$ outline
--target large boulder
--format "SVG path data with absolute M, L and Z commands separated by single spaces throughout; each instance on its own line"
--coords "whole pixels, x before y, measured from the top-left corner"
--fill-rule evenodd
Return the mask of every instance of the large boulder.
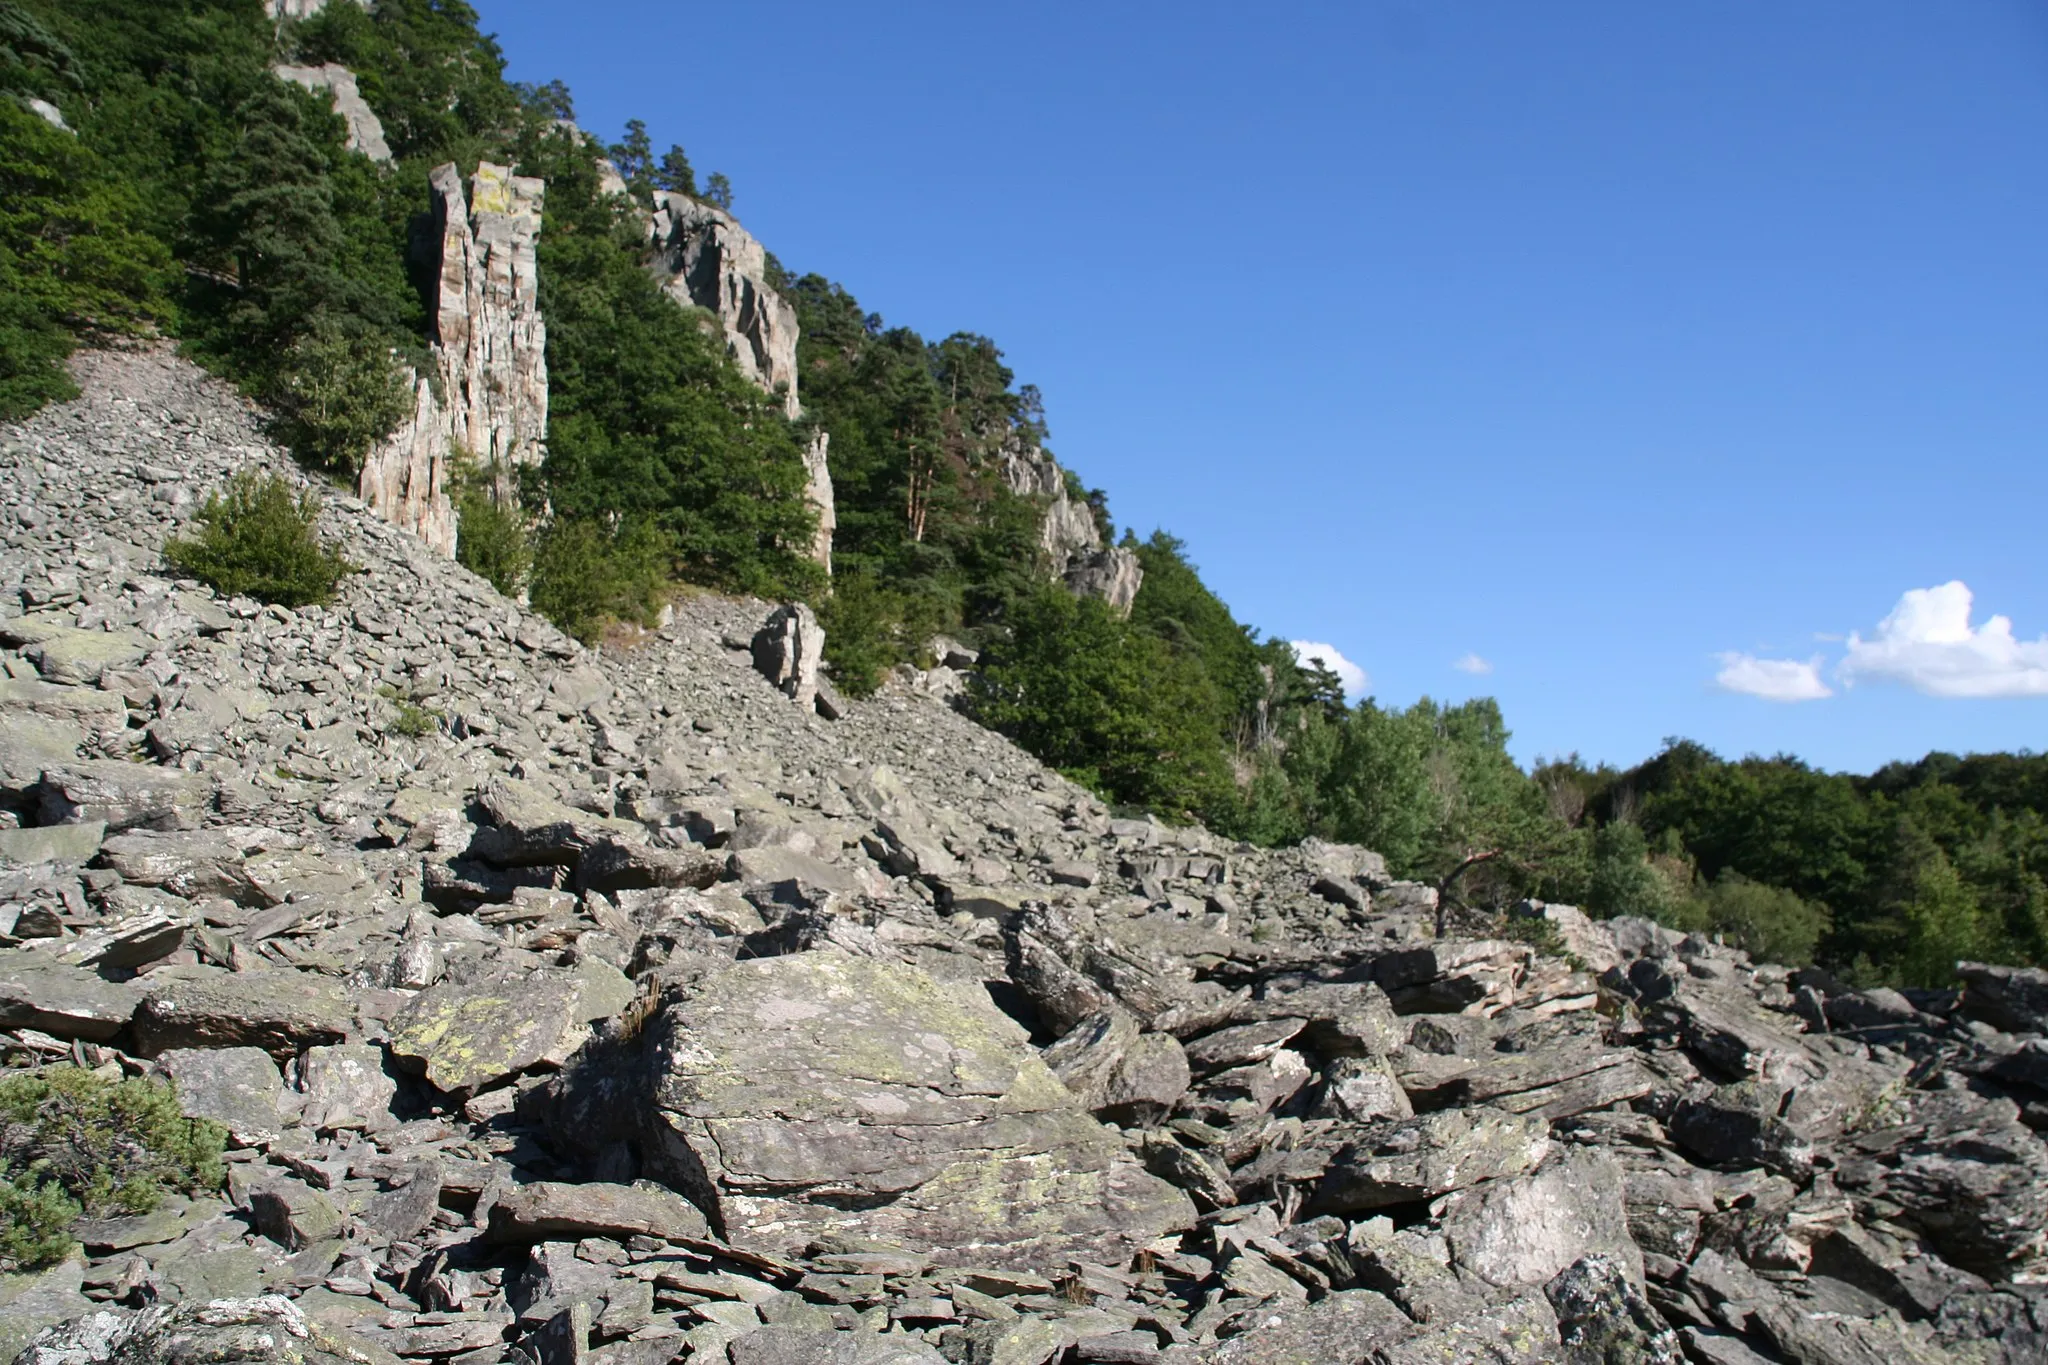
M 805 712 L 812 710 L 818 693 L 824 634 L 812 610 L 803 603 L 790 603 L 775 609 L 752 639 L 752 659 L 757 670 Z
M 151 1365 L 214 1365 L 218 1362 L 236 1362 L 240 1365 L 367 1365 L 397 1358 L 361 1339 L 308 1318 L 297 1305 L 279 1294 L 252 1298 L 218 1298 L 207 1301 L 157 1305 L 136 1314 L 99 1311 L 41 1333 L 18 1359 L 28 1365 L 92 1365 L 96 1362 L 147 1362 Z
M 196 828 L 213 793 L 213 780 L 201 774 L 118 760 L 83 760 L 46 769 L 41 783 L 43 824 L 76 824 L 102 820 L 109 831 L 142 828 L 167 830 Z
M 1143 1243 L 1194 1221 L 1188 1197 L 1144 1171 L 1031 1050 L 1022 1031 L 976 987 L 952 987 L 909 967 L 826 949 L 738 963 L 681 994 L 648 1029 L 654 1123 L 644 1149 L 654 1173 L 699 1201 L 735 1245 L 779 1253 L 797 1252 L 819 1237 L 841 1234 L 952 1252 L 979 1264 L 1051 1264 L 1069 1256 L 1122 1260 Z

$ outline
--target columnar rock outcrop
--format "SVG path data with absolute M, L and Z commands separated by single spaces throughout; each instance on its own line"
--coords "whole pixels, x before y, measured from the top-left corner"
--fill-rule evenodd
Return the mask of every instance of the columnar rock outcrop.
M 344 66 L 330 63 L 318 66 L 279 64 L 271 70 L 281 79 L 315 92 L 325 91 L 331 96 L 335 112 L 343 118 L 347 126 L 347 147 L 379 162 L 390 163 L 393 158 L 379 119 L 361 95 L 354 73 Z
M 498 499 L 510 500 L 518 468 L 543 459 L 548 407 L 545 325 L 538 308 L 536 255 L 544 185 L 537 178 L 514 176 L 508 168 L 484 162 L 471 177 L 467 201 L 456 166 L 447 163 L 432 172 L 432 212 L 423 252 L 435 264 L 432 292 L 436 377 L 414 376 L 414 415 L 366 459 L 359 483 L 360 495 L 378 514 L 416 534 L 443 554 L 453 555 L 456 542 L 455 514 L 449 495 L 450 458 L 472 458 L 490 475 Z

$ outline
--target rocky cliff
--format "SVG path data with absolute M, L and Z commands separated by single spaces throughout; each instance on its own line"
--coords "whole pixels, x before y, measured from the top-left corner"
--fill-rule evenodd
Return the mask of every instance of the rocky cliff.
M 766 284 L 767 258 L 765 248 L 728 213 L 704 201 L 678 193 L 656 194 L 649 231 L 671 296 L 684 305 L 703 308 L 719 317 L 729 353 L 745 375 L 765 390 L 781 395 L 787 415 L 794 419 L 801 415 L 796 357 L 799 329 L 795 308 Z
M 1071 496 L 1065 472 L 1051 455 L 1039 448 L 1017 440 L 1002 451 L 1002 476 L 1012 492 L 1046 502 L 1041 528 L 1041 546 L 1056 575 L 1075 593 L 1101 598 L 1119 612 L 1127 615 L 1143 582 L 1143 572 L 1134 550 L 1104 545 L 1091 507 Z
M 388 163 L 393 159 L 380 120 L 361 95 L 355 75 L 345 67 L 331 63 L 319 66 L 277 65 L 271 69 L 279 78 L 315 92 L 325 92 L 331 97 L 335 112 L 343 118 L 347 127 L 347 147 L 376 161 Z
M 322 529 L 360 569 L 329 608 L 264 608 L 166 575 L 158 551 L 207 490 L 242 466 L 293 471 L 234 392 L 163 351 L 79 356 L 82 395 L 0 435 L 0 1060 L 174 1078 L 182 1106 L 232 1134 L 226 1187 L 137 1217 L 76 1225 L 81 1257 L 0 1285 L 0 1325 L 33 1361 L 393 1361 L 923 1365 L 1593 1362 L 2018 1365 L 2048 1354 L 2048 972 L 1966 967 L 1964 991 L 1860 991 L 1649 925 L 1530 903 L 1508 922 L 1437 923 L 1434 895 L 1355 847 L 1260 851 L 1113 812 L 936 700 L 895 690 L 822 719 L 756 672 L 751 646 L 770 604 L 695 597 L 636 648 L 590 653 L 343 495 L 328 498 Z
M 541 222 L 543 183 L 489 163 L 479 163 L 466 196 L 456 166 L 443 164 L 432 173 L 431 213 L 421 246 L 429 268 L 435 374 L 413 377 L 414 412 L 398 432 L 370 453 L 360 474 L 359 494 L 373 510 L 447 556 L 454 553 L 457 527 L 449 490 L 451 458 L 472 459 L 492 481 L 499 499 L 510 499 L 518 469 L 544 458 L 548 403 L 544 322 L 538 309 L 535 249 Z

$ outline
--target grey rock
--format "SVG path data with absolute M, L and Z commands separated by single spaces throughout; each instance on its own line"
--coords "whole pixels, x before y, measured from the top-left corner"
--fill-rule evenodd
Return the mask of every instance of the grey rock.
M 50 623 L 19 618 L 0 622 L 0 641 L 18 648 L 35 663 L 41 676 L 50 683 L 78 686 L 96 686 L 109 670 L 126 668 L 141 660 L 148 653 L 148 642 L 130 633 L 121 631 L 81 630 Z
M 89 1315 L 94 1306 L 81 1291 L 85 1268 L 82 1259 L 70 1258 L 38 1272 L 0 1276 L 0 1354 L 11 1360 L 26 1358 L 36 1365 L 42 1365 L 41 1359 L 24 1349 L 42 1333 L 55 1338 L 66 1322 Z
M 913 969 L 822 948 L 790 957 L 742 962 L 711 977 L 652 1025 L 657 1125 L 646 1145 L 657 1172 L 717 1211 L 717 1219 L 736 1244 L 783 1252 L 843 1226 L 933 1249 L 970 1247 L 977 1264 L 1006 1264 L 1064 1254 L 1114 1255 L 1193 1220 L 1187 1197 L 1146 1173 L 1086 1113 L 977 988 L 946 986 Z M 833 1207 L 850 1195 L 879 1205 L 853 1217 Z
M 157 1071 L 174 1084 L 181 1112 L 187 1116 L 221 1123 L 239 1146 L 261 1146 L 276 1140 L 293 1119 L 278 1067 L 267 1052 L 250 1046 L 213 1049 L 175 1049 L 159 1054 L 155 1063 Z
M 379 162 L 391 162 L 392 154 L 377 116 L 361 95 L 355 75 L 345 67 L 330 63 L 320 66 L 275 65 L 272 70 L 276 77 L 315 92 L 326 92 L 331 96 L 335 113 L 342 117 L 347 127 L 347 148 Z
M 393 1059 L 402 1067 L 424 1075 L 437 1089 L 456 1095 L 492 1085 L 557 1055 L 580 1026 L 582 994 L 575 976 L 550 970 L 535 972 L 518 981 L 472 986 L 450 983 L 425 990 L 393 1017 L 388 1048 Z
M 815 705 L 825 635 L 814 614 L 804 603 L 788 603 L 774 610 L 754 636 L 751 647 L 754 667 L 807 714 Z
M 491 494 L 501 505 L 511 502 L 516 471 L 543 459 L 548 413 L 545 326 L 538 307 L 536 245 L 542 219 L 543 182 L 480 161 L 464 195 L 462 176 L 452 162 L 431 172 L 430 236 L 439 266 L 429 298 L 435 375 L 414 377 L 414 411 L 395 433 L 368 452 L 359 477 L 358 494 L 375 514 L 413 533 L 442 555 L 454 555 L 457 527 L 449 493 L 451 449 L 470 452 L 491 476 Z
M 788 416 L 800 416 L 796 351 L 799 330 L 795 308 L 766 285 L 767 251 L 728 212 L 678 192 L 656 194 L 651 232 L 670 295 L 685 306 L 704 308 L 717 316 L 724 331 L 729 352 L 743 373 L 765 391 L 782 394 Z
M 142 967 L 166 957 L 182 945 L 191 925 L 185 916 L 150 910 L 82 931 L 75 939 L 66 940 L 52 953 L 53 959 L 69 965 L 118 970 Z
M 280 1176 L 251 1190 L 249 1196 L 250 1213 L 258 1231 L 288 1250 L 297 1251 L 341 1234 L 345 1216 L 325 1194 L 298 1180 Z
M 1629 1236 L 1623 1203 L 1614 1196 L 1624 1181 L 1621 1169 L 1610 1157 L 1581 1148 L 1559 1149 L 1534 1173 L 1516 1178 L 1495 1179 L 1451 1195 L 1439 1219 L 1456 1268 L 1502 1288 L 1543 1284 L 1586 1256 L 1606 1256 L 1622 1267 L 1632 1281 L 1641 1282 L 1641 1254 Z
M 107 1043 L 129 1024 L 143 1000 L 142 993 L 129 984 L 111 982 L 90 971 L 44 961 L 40 955 L 16 950 L 0 950 L 0 1025 L 31 1028 L 61 1038 Z
M 303 1097 L 302 1124 L 314 1130 L 356 1130 L 374 1133 L 395 1125 L 391 1107 L 397 1092 L 397 1080 L 388 1073 L 384 1051 L 372 1044 L 344 1044 L 309 1047 L 298 1062 L 298 1084 Z
M 93 858 L 101 847 L 106 828 L 105 821 L 94 820 L 83 823 L 15 829 L 0 829 L 0 863 L 27 865 L 43 863 L 83 863 Z
M 731 1365 L 946 1365 L 945 1357 L 913 1337 L 859 1332 L 819 1332 L 799 1327 L 770 1325 L 733 1340 L 727 1350 Z
M 149 1058 L 177 1048 L 259 1047 L 283 1061 L 292 1058 L 305 1046 L 341 1042 L 354 1024 L 354 1009 L 345 988 L 337 981 L 298 971 L 275 970 L 234 973 L 197 971 L 185 978 L 168 978 L 160 970 L 147 980 L 147 994 L 135 1016 L 137 1053 Z
M 503 1241 L 543 1241 L 593 1237 L 626 1238 L 638 1235 L 677 1240 L 700 1240 L 710 1237 L 710 1228 L 702 1212 L 684 1198 L 668 1190 L 601 1183 L 572 1184 L 539 1182 L 513 1187 L 491 1207 L 489 1229 L 492 1238 Z
M 1957 974 L 1964 984 L 1961 1008 L 1964 1013 L 2008 1032 L 2048 1033 L 2048 970 L 1966 962 L 1957 964 Z
M 45 769 L 75 761 L 86 737 L 84 728 L 73 720 L 21 711 L 0 710 L 0 790 L 12 799 L 38 784 Z
M 1595 1254 L 1567 1266 L 1543 1287 L 1556 1316 L 1563 1360 L 1569 1365 L 1684 1365 L 1683 1347 L 1675 1333 L 1664 1323 L 1621 1261 Z
M 250 1365 L 395 1365 L 396 1357 L 363 1339 L 308 1318 L 294 1303 L 278 1294 L 247 1298 L 223 1298 L 154 1306 L 133 1315 L 98 1311 L 66 1326 L 44 1330 L 20 1359 L 30 1365 L 96 1365 L 101 1362 L 148 1362 L 152 1365 L 207 1365 L 230 1361 Z
M 1381 1345 L 1396 1343 L 1413 1335 L 1415 1329 L 1408 1318 L 1388 1299 L 1372 1290 L 1352 1289 L 1333 1293 L 1314 1303 L 1274 1306 L 1260 1312 L 1250 1330 L 1214 1345 L 1173 1347 L 1159 1357 L 1165 1365 L 1300 1365 L 1341 1360 L 1361 1361 Z
M 1312 1212 L 1350 1213 L 1423 1200 L 1487 1180 L 1524 1174 L 1535 1168 L 1551 1149 L 1545 1121 L 1482 1106 L 1375 1124 L 1360 1130 L 1325 1160 L 1320 1180 L 1308 1204 Z
M 187 829 L 196 827 L 213 795 L 211 781 L 202 775 L 114 760 L 86 760 L 46 770 L 42 784 L 42 816 L 45 824 L 103 823 L 110 832 L 139 827 L 158 829 Z

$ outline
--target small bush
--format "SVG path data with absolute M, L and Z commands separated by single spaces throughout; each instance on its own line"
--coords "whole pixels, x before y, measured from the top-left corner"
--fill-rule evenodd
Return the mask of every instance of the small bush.
M 405 417 L 413 395 L 386 343 L 371 335 L 350 335 L 329 329 L 301 337 L 286 354 L 281 368 L 263 389 L 263 396 L 277 413 L 277 434 L 302 460 L 321 468 L 353 476 L 374 444 L 394 430 Z
M 285 477 L 247 472 L 236 476 L 223 492 L 211 495 L 197 517 L 201 530 L 195 538 L 167 540 L 164 549 L 165 560 L 225 593 L 292 607 L 328 602 L 339 580 L 353 568 L 321 542 L 314 531 L 319 501 L 311 491 L 297 492 Z
M 154 1210 L 167 1191 L 193 1192 L 217 1188 L 223 1179 L 224 1132 L 218 1124 L 183 1117 L 170 1086 L 144 1080 L 114 1080 L 78 1067 L 62 1066 L 0 1078 L 0 1260 L 7 1269 L 29 1268 L 61 1258 L 70 1248 L 64 1227 L 81 1213 L 96 1218 Z
M 533 538 L 518 510 L 502 506 L 483 488 L 465 487 L 458 500 L 457 561 L 489 582 L 503 595 L 514 598 L 523 589 L 533 565 Z
M 400 701 L 397 706 L 397 715 L 389 727 L 390 733 L 409 738 L 421 738 L 435 733 L 438 728 L 438 718 L 436 712 L 409 701 Z
M 667 583 L 668 547 L 659 532 L 645 523 L 633 523 L 609 534 L 602 524 L 591 520 L 557 521 L 540 537 L 535 557 L 530 594 L 532 605 L 565 631 L 587 644 L 596 642 L 608 621 L 625 620 L 651 625 Z

